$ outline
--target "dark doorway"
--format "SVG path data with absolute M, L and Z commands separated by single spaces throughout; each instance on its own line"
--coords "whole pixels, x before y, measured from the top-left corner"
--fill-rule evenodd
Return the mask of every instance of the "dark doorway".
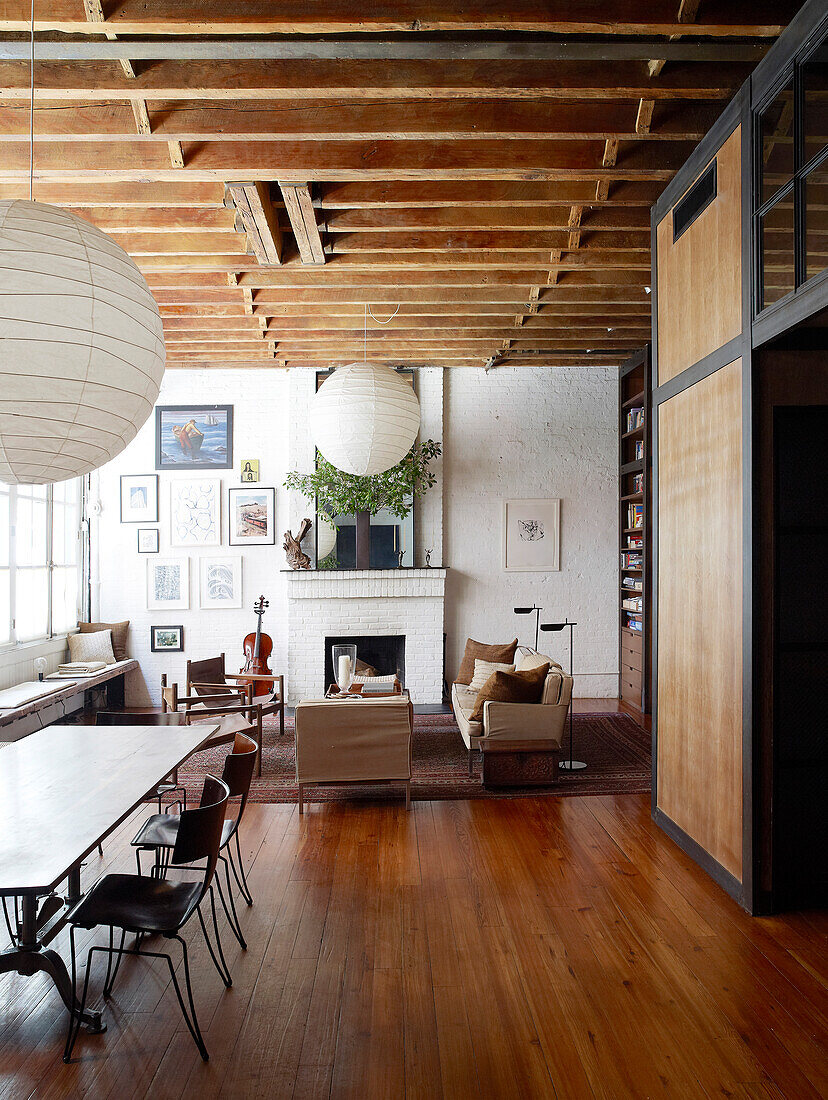
M 824 694 L 828 681 L 828 351 L 809 350 L 769 350 L 762 353 L 757 392 L 759 404 L 756 493 L 759 532 L 755 606 L 758 632 L 756 709 L 759 735 L 756 766 L 759 779 L 757 806 L 757 912 L 825 906 L 828 896 L 828 849 L 825 820 L 828 785 L 828 741 Z

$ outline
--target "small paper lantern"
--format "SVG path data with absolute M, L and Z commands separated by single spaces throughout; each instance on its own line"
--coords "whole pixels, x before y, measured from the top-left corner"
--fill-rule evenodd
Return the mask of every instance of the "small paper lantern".
M 363 476 L 381 473 L 396 465 L 406 456 L 415 441 L 420 425 L 419 403 L 411 385 L 388 366 L 373 361 L 341 366 L 322 384 L 312 400 L 310 412 L 311 435 L 319 451 L 331 464 L 342 471 Z
M 19 200 L 0 202 L 0 480 L 9 483 L 51 483 L 86 474 L 119 454 L 149 417 L 158 394 L 165 367 L 165 351 L 160 313 L 144 278 L 129 255 L 104 232 L 64 210 L 43 204 Z
M 316 544 L 317 560 L 321 561 L 328 557 L 336 547 L 337 539 L 337 530 L 335 525 L 325 516 L 320 512 L 317 517 Z

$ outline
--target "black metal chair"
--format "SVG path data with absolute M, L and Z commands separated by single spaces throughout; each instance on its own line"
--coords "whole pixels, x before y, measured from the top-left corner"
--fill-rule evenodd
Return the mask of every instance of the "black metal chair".
M 117 874 L 104 875 L 66 915 L 70 930 L 71 971 L 73 990 L 77 982 L 75 929 L 109 925 L 109 946 L 92 945 L 88 954 L 80 1009 L 70 1014 L 69 1027 L 63 1059 L 69 1063 L 86 1005 L 92 957 L 95 952 L 107 953 L 108 962 L 103 995 L 109 997 L 124 953 L 166 960 L 183 1016 L 203 1060 L 207 1061 L 209 1057 L 198 1023 L 192 992 L 186 941 L 178 934 L 193 914 L 197 914 L 211 954 L 216 962 L 200 907 L 209 892 L 214 928 L 217 932 L 215 902 L 211 884 L 217 864 L 229 789 L 223 781 L 209 774 L 205 779 L 200 807 L 182 812 L 170 861 L 176 867 L 206 860 L 202 880 L 173 882 L 155 877 Z M 141 950 L 141 941 L 144 935 L 157 935 L 176 940 L 182 945 L 184 974 L 189 1005 L 188 1013 L 170 954 Z M 124 943 L 127 932 L 136 934 L 136 945 L 126 950 Z M 120 946 L 114 947 L 114 928 L 121 929 Z M 111 963 L 117 955 L 114 971 Z
M 239 828 L 247 802 L 256 759 L 257 747 L 255 740 L 239 732 L 235 738 L 232 751 L 225 759 L 222 778 L 228 786 L 231 799 L 240 799 L 235 817 L 226 819 L 223 824 L 219 857 L 224 869 L 227 896 L 225 900 L 220 877 L 215 878 L 219 894 L 229 925 L 241 947 L 246 950 L 247 945 L 242 932 L 235 906 L 230 876 L 230 869 L 248 906 L 254 903 L 247 882 L 239 842 Z M 169 866 L 169 853 L 174 850 L 180 818 L 177 814 L 159 814 L 148 817 L 131 843 L 136 849 L 136 859 L 139 875 L 142 871 L 140 855 L 142 851 L 155 851 L 156 861 L 151 874 L 164 878 Z M 230 844 L 235 840 L 238 868 Z M 221 854 L 226 850 L 228 858 Z
M 166 713 L 112 711 L 97 711 L 95 717 L 96 725 L 105 726 L 136 725 L 184 725 L 184 716 L 180 714 Z M 186 789 L 178 783 L 177 768 L 171 775 L 168 781 L 159 783 L 152 795 L 158 799 L 159 814 L 162 812 L 162 797 L 174 793 L 181 793 L 179 801 L 182 809 L 186 809 L 186 802 L 187 796 Z

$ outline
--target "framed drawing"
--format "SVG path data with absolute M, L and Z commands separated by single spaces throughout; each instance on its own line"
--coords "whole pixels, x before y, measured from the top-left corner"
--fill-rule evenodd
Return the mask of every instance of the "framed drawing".
M 170 491 L 170 545 L 183 547 L 196 546 L 215 546 L 221 544 L 221 480 L 212 478 L 184 479 L 171 482 Z
M 151 652 L 183 652 L 183 625 L 174 626 L 151 626 Z
M 240 480 L 244 483 L 258 483 L 259 479 L 259 460 L 242 460 L 241 465 Z
M 147 609 L 185 610 L 189 608 L 189 558 L 173 559 L 159 559 L 147 561 Z
M 225 557 L 202 556 L 199 561 L 200 577 L 200 608 L 205 609 L 236 608 L 242 607 L 242 559 L 240 555 Z
M 230 545 L 271 545 L 275 543 L 275 489 L 257 487 L 256 489 L 230 488 L 229 493 L 228 524 Z
M 147 475 L 121 475 L 120 480 L 120 523 L 158 523 L 158 474 Z
M 159 531 L 157 528 L 139 528 L 137 532 L 137 549 L 139 554 L 157 554 L 160 548 Z
M 558 571 L 560 567 L 560 498 L 505 500 L 503 507 L 503 568 L 507 571 Z
M 188 470 L 233 469 L 233 405 L 176 405 L 156 407 L 156 470 Z

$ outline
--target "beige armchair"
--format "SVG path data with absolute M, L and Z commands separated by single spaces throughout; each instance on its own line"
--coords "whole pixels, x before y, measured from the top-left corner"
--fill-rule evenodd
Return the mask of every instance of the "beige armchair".
M 474 773 L 475 752 L 496 751 L 516 753 L 544 753 L 553 755 L 556 768 L 572 694 L 573 679 L 551 658 L 534 651 L 525 651 L 517 658 L 516 671 L 524 671 L 550 662 L 540 703 L 533 704 L 486 701 L 482 721 L 471 720 L 478 693 L 462 683 L 452 685 L 452 709 L 462 737 L 469 751 L 469 775 Z

